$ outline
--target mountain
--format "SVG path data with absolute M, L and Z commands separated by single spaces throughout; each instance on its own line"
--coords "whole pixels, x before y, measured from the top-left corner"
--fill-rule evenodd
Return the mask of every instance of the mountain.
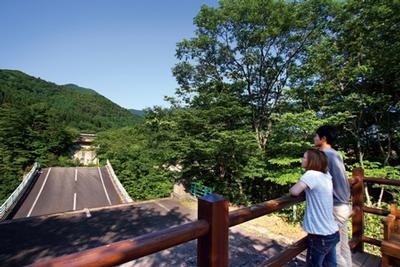
M 142 117 L 144 117 L 145 112 L 143 110 L 129 109 L 128 109 L 132 114 Z
M 66 84 L 62 86 L 69 88 L 83 92 L 90 92 L 94 94 L 98 94 L 95 90 L 87 88 L 81 87 L 77 85 L 73 84 Z
M 5 105 L 9 105 L 17 107 L 32 108 L 39 105 L 45 108 L 49 114 L 50 114 L 66 126 L 87 132 L 95 132 L 112 128 L 128 126 L 136 124 L 142 120 L 142 118 L 119 106 L 95 91 L 91 89 L 79 87 L 78 85 L 72 84 L 60 85 L 30 76 L 20 71 L 12 70 L 0 70 L 0 106 Z

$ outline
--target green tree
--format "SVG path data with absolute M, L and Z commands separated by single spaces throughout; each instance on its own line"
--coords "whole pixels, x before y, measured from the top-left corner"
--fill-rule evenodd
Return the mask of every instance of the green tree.
M 400 107 L 399 103 L 400 81 L 398 74 L 399 69 L 400 37 L 398 33 L 400 25 L 400 3 L 396 1 L 349 1 L 343 3 L 341 11 L 332 20 L 330 31 L 326 33 L 320 43 L 310 48 L 309 55 L 304 61 L 298 77 L 297 95 L 303 105 L 310 107 L 320 114 L 324 118 L 332 118 L 342 134 L 341 144 L 348 153 L 350 158 L 355 160 L 364 168 L 364 160 L 381 162 L 382 167 L 399 164 L 399 144 L 398 133 L 400 129 Z M 367 190 L 368 203 L 371 203 L 369 195 Z
M 96 139 L 98 147 L 97 151 L 99 159 L 103 162 L 109 159 L 118 177 L 130 196 L 134 199 L 139 200 L 159 198 L 168 196 L 172 191 L 172 184 L 173 176 L 159 159 L 158 150 L 153 143 L 155 133 L 146 131 L 143 127 L 139 125 L 135 127 L 128 127 L 110 130 L 99 133 Z
M 400 38 L 398 33 L 400 25 L 400 3 L 396 1 L 348 1 L 343 4 L 341 12 L 332 19 L 330 31 L 325 35 L 320 43 L 310 48 L 309 55 L 304 61 L 301 69 L 298 73 L 297 99 L 301 101 L 303 106 L 308 106 L 325 118 L 334 117 L 344 136 L 350 140 L 347 144 L 349 148 L 356 152 L 354 155 L 363 167 L 363 162 L 366 158 L 380 161 L 386 165 L 392 160 L 392 165 L 398 158 L 392 156 L 399 155 L 398 137 L 400 117 L 399 100 L 400 86 L 398 72 L 399 68 Z
M 185 39 L 178 44 L 176 56 L 181 61 L 174 67 L 173 72 L 180 86 L 176 93 L 186 105 L 191 103 L 193 95 L 207 93 L 229 92 L 234 95 L 251 110 L 250 117 L 250 122 L 257 139 L 259 147 L 265 151 L 272 128 L 271 114 L 280 110 L 282 97 L 292 71 L 301 59 L 307 48 L 318 40 L 320 33 L 324 30 L 331 7 L 330 1 L 318 1 L 292 2 L 269 0 L 255 0 L 249 1 L 228 0 L 220 2 L 220 6 L 216 8 L 203 6 L 194 20 L 196 28 L 195 37 L 189 40 Z

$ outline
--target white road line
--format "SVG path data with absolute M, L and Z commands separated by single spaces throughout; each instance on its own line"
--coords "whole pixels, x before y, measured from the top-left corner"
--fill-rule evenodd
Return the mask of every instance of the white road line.
M 49 168 L 48 172 L 42 185 L 37 196 L 36 197 L 36 198 L 33 204 L 26 217 L 30 217 L 31 214 L 38 200 L 48 178 L 51 170 L 51 168 Z
M 77 195 L 78 194 L 74 193 L 73 207 L 73 210 L 76 210 L 76 199 Z
M 76 167 L 75 172 L 75 182 L 77 182 L 77 175 L 78 171 Z
M 103 179 L 102 174 L 99 167 L 98 168 L 99 175 L 102 183 L 103 188 L 105 192 L 105 194 L 109 203 L 109 205 L 113 205 L 112 204 L 111 202 L 105 186 Z

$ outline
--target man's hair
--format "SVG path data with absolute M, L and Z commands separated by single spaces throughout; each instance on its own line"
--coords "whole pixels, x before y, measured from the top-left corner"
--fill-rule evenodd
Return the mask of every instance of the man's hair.
M 327 142 L 329 145 L 333 145 L 335 142 L 337 137 L 337 133 L 335 128 L 332 126 L 328 125 L 324 125 L 324 126 L 319 127 L 316 132 L 321 140 L 324 136 L 325 137 Z
M 307 164 L 304 169 L 310 170 L 321 171 L 319 172 L 327 173 L 328 169 L 328 159 L 325 153 L 324 152 L 317 149 L 308 149 L 306 152 L 307 160 Z

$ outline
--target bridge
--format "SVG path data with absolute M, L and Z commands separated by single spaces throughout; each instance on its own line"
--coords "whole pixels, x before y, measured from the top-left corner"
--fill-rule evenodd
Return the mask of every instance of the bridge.
M 39 164 L 35 163 L 29 173 L 24 176 L 21 183 L 0 208 L 0 220 L 14 219 L 32 217 L 85 209 L 109 206 L 133 202 L 115 174 L 110 162 L 107 159 L 107 164 L 102 167 L 53 167 L 41 169 Z
M 115 205 L 123 203 L 111 179 L 106 167 L 71 167 L 67 168 L 57 167 L 42 169 L 44 170 L 40 171 L 39 176 L 28 193 L 23 201 L 16 210 L 12 217 L 13 219 L 27 217 L 51 214 L 77 210 Z
M 93 145 L 95 139 L 97 134 L 81 133 L 75 142 L 74 144 L 69 151 L 73 154 L 73 158 L 79 161 L 81 163 L 79 164 L 88 165 L 98 165 L 99 163 L 96 153 L 95 148 Z

